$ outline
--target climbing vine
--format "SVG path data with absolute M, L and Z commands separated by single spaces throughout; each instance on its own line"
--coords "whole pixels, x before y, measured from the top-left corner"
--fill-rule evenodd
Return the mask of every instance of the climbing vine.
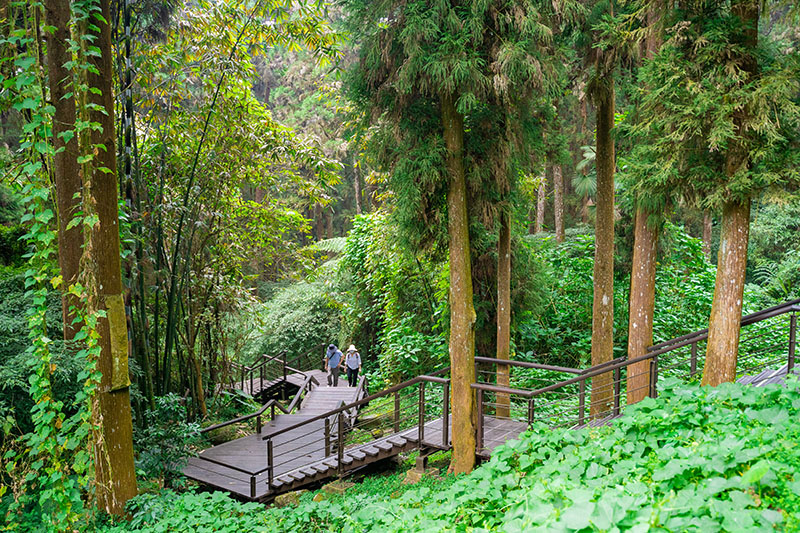
M 85 282 L 65 286 L 56 266 L 55 192 L 51 172 L 55 151 L 52 141 L 53 105 L 48 101 L 41 33 L 53 30 L 40 24 L 43 4 L 39 1 L 11 2 L 7 31 L 0 38 L 0 45 L 16 52 L 0 58 L 0 79 L 3 103 L 19 112 L 25 121 L 18 155 L 21 162 L 12 178 L 21 185 L 25 210 L 22 222 L 28 231 L 23 237 L 28 247 L 28 267 L 25 273 L 26 298 L 30 301 L 27 317 L 31 343 L 26 353 L 31 365 L 29 393 L 34 403 L 31 413 L 33 430 L 9 440 L 13 428 L 5 427 L 7 449 L 3 457 L 5 475 L 22 481 L 11 486 L 13 501 L 8 505 L 1 530 L 20 530 L 38 524 L 49 530 L 72 530 L 81 519 L 91 518 L 84 508 L 87 494 L 91 494 L 94 479 L 92 434 L 97 434 L 92 415 L 100 374 L 96 365 L 100 350 L 97 321 L 105 315 L 102 311 L 91 312 L 82 305 L 71 309 L 75 322 L 82 326 L 69 346 L 86 365 L 78 378 L 83 385 L 77 395 L 67 404 L 55 398 L 53 377 L 56 368 L 46 315 L 49 286 L 73 295 L 78 302 L 88 302 Z M 81 118 L 88 115 L 86 74 L 91 67 L 87 58 L 97 50 L 81 36 L 97 6 L 94 0 L 72 2 L 74 38 L 68 43 L 73 59 L 68 66 L 74 77 L 74 94 L 79 112 L 74 129 L 65 133 L 70 137 L 88 138 L 88 133 L 100 126 Z M 85 205 L 83 212 L 75 214 L 68 226 L 82 225 L 87 233 L 98 220 Z M 95 148 L 82 141 L 79 160 L 83 172 L 90 171 Z M 2 486 L 0 497 L 8 490 Z

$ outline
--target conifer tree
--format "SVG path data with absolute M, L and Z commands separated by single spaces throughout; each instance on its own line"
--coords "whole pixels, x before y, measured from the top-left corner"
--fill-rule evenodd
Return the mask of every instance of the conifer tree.
M 471 471 L 475 460 L 475 399 L 470 385 L 474 380 L 474 330 L 476 318 L 473 302 L 469 202 L 485 184 L 507 179 L 516 169 L 511 160 L 513 153 L 521 151 L 519 117 L 509 120 L 516 109 L 527 105 L 520 96 L 545 83 L 551 29 L 546 20 L 554 5 L 518 0 L 482 2 L 377 2 L 350 0 L 350 25 L 363 41 L 360 64 L 350 81 L 351 97 L 383 125 L 389 142 L 382 145 L 382 154 L 395 196 L 395 217 L 413 243 L 444 247 L 445 241 L 450 263 L 450 350 L 453 456 L 450 469 L 455 472 Z M 471 139 L 485 144 L 488 130 L 500 132 L 498 145 L 488 150 L 496 155 L 486 157 L 472 152 Z M 446 221 L 447 238 L 441 233 Z
M 686 5 L 679 9 L 665 11 L 667 38 L 660 52 L 642 70 L 643 86 L 649 88 L 642 96 L 644 120 L 642 128 L 653 140 L 651 148 L 658 162 L 641 187 L 679 190 L 685 196 L 702 198 L 702 208 L 720 210 L 722 226 L 703 380 L 704 384 L 714 385 L 735 379 L 747 251 L 751 199 L 767 187 L 781 187 L 798 180 L 796 151 L 789 148 L 797 141 L 800 116 L 796 103 L 798 91 L 798 55 L 796 50 L 779 51 L 774 43 L 759 41 L 759 4 L 751 0 L 737 0 L 730 3 L 720 1 Z

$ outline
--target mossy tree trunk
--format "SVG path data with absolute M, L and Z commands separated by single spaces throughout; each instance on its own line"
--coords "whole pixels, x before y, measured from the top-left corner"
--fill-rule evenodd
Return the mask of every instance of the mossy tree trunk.
M 53 124 L 53 146 L 55 150 L 53 169 L 58 217 L 58 251 L 59 267 L 63 281 L 62 311 L 64 340 L 72 340 L 81 326 L 72 324 L 76 314 L 69 309 L 79 306 L 77 299 L 66 292 L 69 286 L 77 281 L 83 244 L 83 232 L 80 224 L 67 228 L 70 221 L 81 209 L 82 180 L 78 163 L 78 141 L 75 129 L 76 117 L 75 96 L 69 96 L 73 91 L 72 74 L 64 65 L 72 60 L 72 55 L 68 49 L 70 13 L 70 3 L 62 0 L 48 0 L 45 4 L 45 24 L 51 29 L 46 32 L 48 76 L 51 102 L 54 107 Z
M 498 246 L 497 303 L 497 334 L 496 359 L 510 360 L 511 295 L 511 230 L 510 215 L 504 211 L 501 215 L 501 221 Z M 495 415 L 499 418 L 508 418 L 510 413 L 510 397 L 506 394 L 498 394 L 496 400 L 496 408 Z M 497 365 L 497 385 L 508 387 L 510 383 L 510 366 Z
M 476 447 L 476 411 L 475 398 L 471 386 L 475 379 L 474 358 L 474 331 L 476 316 L 474 308 L 470 253 L 470 246 L 466 180 L 463 164 L 463 117 L 457 112 L 453 95 L 444 94 L 441 103 L 443 131 L 447 154 L 446 164 L 449 184 L 447 195 L 450 271 L 450 290 L 449 294 L 450 314 L 450 328 L 449 349 L 451 365 L 452 442 L 453 450 L 449 471 L 456 473 L 470 472 L 475 465 Z
M 604 88 L 598 90 L 595 99 L 597 110 L 596 159 L 597 179 L 595 237 L 595 253 L 593 275 L 593 297 L 591 363 L 596 365 L 613 360 L 613 305 L 614 301 L 613 280 L 614 245 L 614 184 L 615 156 L 612 132 L 614 124 L 614 87 L 612 79 L 608 79 Z M 593 378 L 592 382 L 590 415 L 594 416 L 609 411 L 613 396 L 612 373 L 606 373 Z
M 555 235 L 557 243 L 562 243 L 565 237 L 564 218 L 564 184 L 562 168 L 561 164 L 555 164 L 553 168 L 554 200 L 554 215 Z
M 655 305 L 655 286 L 658 239 L 658 230 L 648 223 L 649 212 L 640 205 L 635 214 L 634 244 L 629 301 L 628 358 L 632 359 L 645 355 L 648 347 L 653 344 L 653 324 Z M 646 360 L 629 366 L 627 372 L 627 402 L 631 405 L 649 396 L 650 362 Z
M 701 384 L 715 386 L 721 383 L 735 381 L 736 375 L 743 294 L 745 279 L 750 217 L 750 198 L 742 200 L 729 199 L 722 206 L 721 232 L 714 294 L 710 318 L 706 357 Z M 740 64 L 751 80 L 757 75 L 758 67 L 755 54 L 758 44 L 759 4 L 754 0 L 740 0 L 731 4 L 731 12 L 739 18 L 744 29 L 743 50 Z M 746 141 L 747 132 L 743 126 L 749 118 L 745 106 L 734 114 L 733 125 L 737 137 L 727 148 L 724 171 L 727 177 L 732 181 L 738 172 L 750 165 Z
M 90 110 L 90 119 L 102 125 L 102 130 L 93 130 L 91 136 L 92 145 L 106 147 L 97 151 L 88 192 L 89 200 L 99 220 L 91 230 L 86 249 L 87 258 L 95 275 L 89 288 L 92 306 L 106 311 L 106 317 L 98 321 L 101 350 L 98 367 L 102 374 L 93 411 L 93 418 L 101 429 L 100 435 L 94 435 L 97 507 L 110 514 L 123 515 L 127 501 L 137 494 L 132 442 L 131 410 L 128 371 L 128 345 L 121 273 L 118 203 L 117 170 L 115 144 L 113 80 L 110 27 L 108 21 L 112 20 L 109 0 L 100 0 L 100 17 L 94 17 L 89 32 L 101 53 L 89 59 L 97 71 L 88 74 L 89 87 L 99 89 L 99 94 L 90 91 L 89 99 L 96 107 Z
M 633 359 L 645 355 L 648 347 L 653 344 L 653 327 L 655 307 L 655 289 L 656 267 L 659 233 L 659 219 L 661 215 L 651 212 L 638 197 L 634 223 L 634 242 L 629 300 L 628 346 L 628 358 Z M 649 395 L 650 371 L 650 361 L 642 361 L 627 367 L 627 403 L 631 404 L 642 400 Z M 651 31 L 645 43 L 645 57 L 650 60 L 656 55 L 661 45 L 661 35 L 656 26 L 658 21 L 659 13 L 652 7 L 647 16 Z

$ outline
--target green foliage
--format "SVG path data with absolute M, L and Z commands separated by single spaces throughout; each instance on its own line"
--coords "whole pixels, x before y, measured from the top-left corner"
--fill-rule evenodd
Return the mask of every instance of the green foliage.
M 24 262 L 23 255 L 26 250 L 25 242 L 22 238 L 25 233 L 24 228 L 20 225 L 8 226 L 0 225 L 0 265 L 11 266 L 19 266 Z
M 147 479 L 160 479 L 165 487 L 172 486 L 176 480 L 183 481 L 180 471 L 191 454 L 191 446 L 199 440 L 198 432 L 199 424 L 187 422 L 186 409 L 180 397 L 174 393 L 155 398 L 156 409 L 144 411 L 144 422 L 134 434 L 134 444 L 137 455 L 136 465 L 140 475 Z
M 416 255 L 400 245 L 396 232 L 387 215 L 381 212 L 355 218 L 352 230 L 348 236 L 340 266 L 345 292 L 341 307 L 343 319 L 343 340 L 354 339 L 362 355 L 373 356 L 380 350 L 379 366 L 382 377 L 387 381 L 396 381 L 431 370 L 447 358 L 446 339 L 440 321 L 446 314 L 447 285 L 441 286 L 444 274 L 440 266 Z
M 267 516 L 263 514 L 263 505 L 256 503 L 240 503 L 223 492 L 202 493 L 190 492 L 179 494 L 167 489 L 157 494 L 142 494 L 129 501 L 127 508 L 131 515 L 131 520 L 105 530 L 106 533 L 120 533 L 130 531 L 143 531 L 153 533 L 176 533 L 215 532 L 240 533 L 265 532 Z
M 800 436 L 800 384 L 794 378 L 788 387 L 757 388 L 728 384 L 715 388 L 678 385 L 663 392 L 658 400 L 648 399 L 631 408 L 611 426 L 578 430 L 551 430 L 539 424 L 520 438 L 496 449 L 489 463 L 438 492 L 424 486 L 395 498 L 385 495 L 364 500 L 351 498 L 338 502 L 304 502 L 297 508 L 268 511 L 270 531 L 471 531 L 616 531 L 752 531 L 793 530 L 800 526 L 797 510 L 800 481 L 800 449 L 794 444 Z
M 257 344 L 259 353 L 251 354 L 245 363 L 250 364 L 259 354 L 276 355 L 282 351 L 287 350 L 287 357 L 299 356 L 324 343 L 338 343 L 339 321 L 338 311 L 330 306 L 329 286 L 324 280 L 298 282 L 278 290 L 272 298 L 264 304 L 258 312 L 261 323 L 258 330 Z M 323 354 L 319 352 L 320 363 Z
M 665 43 L 653 60 L 646 62 L 639 74 L 642 120 L 634 129 L 641 135 L 637 159 L 640 163 L 638 189 L 646 193 L 678 191 L 693 200 L 698 199 L 704 207 L 716 207 L 727 201 L 743 202 L 768 187 L 781 187 L 798 181 L 796 142 L 800 113 L 797 103 L 800 57 L 797 48 L 759 37 L 757 49 L 752 47 L 748 35 L 748 21 L 742 22 L 733 5 L 725 2 L 708 2 L 662 12 L 661 16 L 666 30 Z

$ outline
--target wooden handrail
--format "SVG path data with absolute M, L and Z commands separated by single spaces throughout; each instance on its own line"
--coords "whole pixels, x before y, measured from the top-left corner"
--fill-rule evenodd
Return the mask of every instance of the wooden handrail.
M 796 299 L 759 311 L 743 316 L 740 322 L 740 326 L 745 326 L 783 314 L 790 312 L 797 311 L 797 306 L 800 305 L 800 299 Z M 650 352 L 655 352 L 664 353 L 692 343 L 701 341 L 706 339 L 708 335 L 708 328 L 693 332 L 659 343 L 646 349 Z
M 535 363 L 525 361 L 500 359 L 477 356 L 473 359 L 478 363 L 485 363 L 520 367 L 555 371 L 576 374 L 580 374 L 582 370 L 573 368 Z
M 346 410 L 358 407 L 376 399 L 417 384 L 421 382 L 450 383 L 450 379 L 438 377 L 434 375 L 422 375 L 384 390 L 378 393 L 374 394 L 332 410 L 315 416 L 287 427 L 262 438 L 262 441 L 298 428 L 311 423 L 331 416 Z M 449 370 L 449 367 L 438 371 L 435 374 L 443 373 Z
M 299 401 L 302 394 L 311 383 L 313 383 L 319 386 L 318 380 L 313 376 L 306 376 L 304 382 L 298 390 L 288 408 L 288 412 L 291 413 L 297 405 Z
M 199 432 L 201 434 L 230 425 L 248 420 L 262 415 L 268 408 L 276 407 L 288 415 L 291 412 L 279 402 L 275 400 L 271 400 L 263 405 L 258 411 L 245 415 L 201 429 Z

